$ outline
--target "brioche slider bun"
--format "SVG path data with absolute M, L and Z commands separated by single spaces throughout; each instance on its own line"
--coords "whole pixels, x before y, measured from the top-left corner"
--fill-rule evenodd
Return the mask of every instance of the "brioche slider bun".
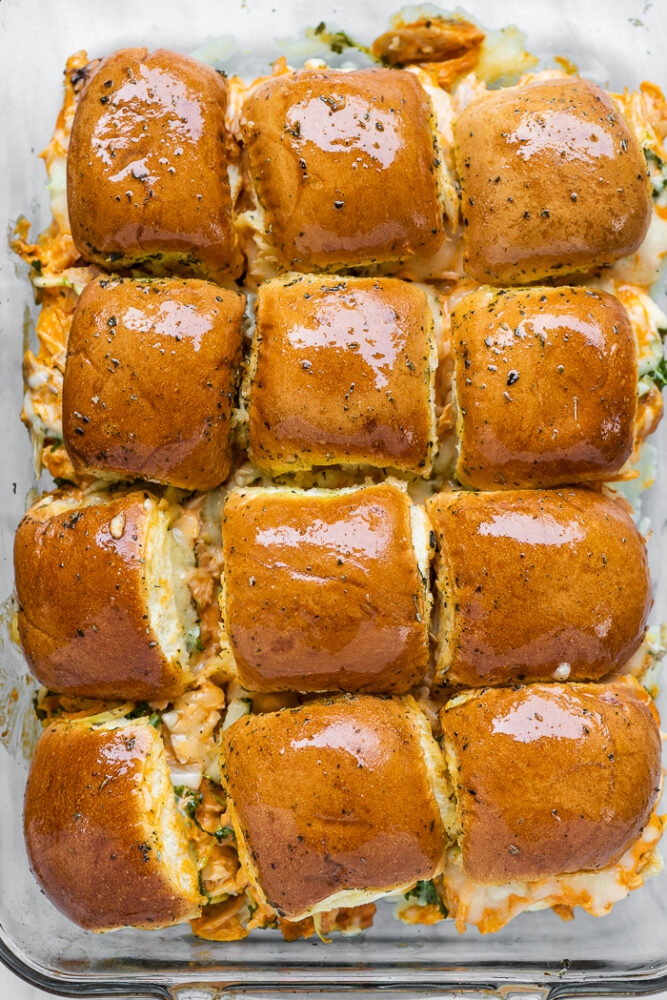
M 468 104 L 454 125 L 455 156 L 461 191 L 466 272 L 478 281 L 504 285 L 519 285 L 584 271 L 611 263 L 636 251 L 646 235 L 651 215 L 647 167 L 639 142 L 612 98 L 595 83 L 576 77 L 559 77 L 492 91 Z
M 661 741 L 655 709 L 649 696 L 632 678 L 607 684 L 534 685 L 464 692 L 448 703 L 441 715 L 444 748 L 458 799 L 459 839 L 464 874 L 474 882 L 499 884 L 602 869 L 616 861 L 640 836 L 649 819 L 661 786 Z
M 445 824 L 451 810 L 444 763 L 425 716 L 411 697 L 384 699 L 361 695 L 323 700 L 273 713 L 244 716 L 224 732 L 221 765 L 242 865 L 258 892 L 281 916 L 296 921 L 314 913 L 339 907 L 360 906 L 388 893 L 405 891 L 417 881 L 430 879 L 441 871 L 447 839 Z
M 288 488 L 249 488 L 230 491 L 223 511 L 223 590 L 220 601 L 223 621 L 242 685 L 252 691 L 354 691 L 405 692 L 421 680 L 428 666 L 431 598 L 428 586 L 430 555 L 430 528 L 422 508 L 412 504 L 403 485 L 389 479 L 381 484 L 349 489 L 304 491 Z
M 263 236 L 271 245 L 273 256 L 281 269 L 311 270 L 383 264 L 416 257 L 429 258 L 440 248 L 444 237 L 445 196 L 438 172 L 440 161 L 431 101 L 414 73 L 373 67 L 349 72 L 325 69 L 306 69 L 270 77 L 251 90 L 242 108 L 241 125 L 248 161 L 248 177 L 263 217 Z
M 20 640 L 29 666 L 40 682 L 52 691 L 97 698 L 134 700 L 171 698 L 183 692 L 190 679 L 187 632 L 197 624 L 185 575 L 194 562 L 191 550 L 180 545 L 169 528 L 176 514 L 161 500 L 143 491 L 126 494 L 76 494 L 43 496 L 20 521 L 15 538 L 14 557 Z
M 362 465 L 398 470 L 417 476 L 429 476 L 437 443 L 434 400 L 437 351 L 434 336 L 434 316 L 429 295 L 421 288 L 398 279 L 304 276 L 290 276 L 263 283 L 258 290 L 255 332 L 245 389 L 249 426 L 249 457 L 270 476 L 332 465 Z
M 204 900 L 199 891 L 197 867 L 187 839 L 184 821 L 177 809 L 162 740 L 147 719 L 101 721 L 100 717 L 79 720 L 63 719 L 52 722 L 41 735 L 33 758 L 25 796 L 24 825 L 27 849 L 32 870 L 48 898 L 70 919 L 86 929 L 104 931 L 128 925 L 148 929 L 172 925 L 198 916 Z
M 458 416 L 457 426 L 459 449 L 455 475 L 463 485 L 482 490 L 541 487 L 614 478 L 634 451 L 638 385 L 637 341 L 625 308 L 615 296 L 585 287 L 558 286 L 500 290 L 483 287 L 460 299 L 452 313 L 452 341 L 455 353 L 455 382 Z
M 623 498 L 590 490 L 565 487 L 557 490 L 529 490 L 480 493 L 446 491 L 427 500 L 428 513 L 437 537 L 436 578 L 437 631 L 436 677 L 449 685 L 473 687 L 543 680 L 595 680 L 622 669 L 641 643 L 653 597 L 645 542 L 632 520 L 630 508 Z
M 154 273 L 183 273 L 220 280 L 240 275 L 243 265 L 231 219 L 232 203 L 228 167 L 235 153 L 224 122 L 228 88 L 223 76 L 210 67 L 173 51 L 130 48 L 117 51 L 102 60 L 84 85 L 76 108 L 67 155 L 67 193 L 69 218 L 75 246 L 85 259 L 111 270 L 141 267 Z
M 63 441 L 77 472 L 109 479 L 144 479 L 190 490 L 212 490 L 228 477 L 232 459 L 232 415 L 241 349 L 245 296 L 204 281 L 178 278 L 138 279 L 98 278 L 87 285 L 78 300 L 70 332 L 63 386 Z

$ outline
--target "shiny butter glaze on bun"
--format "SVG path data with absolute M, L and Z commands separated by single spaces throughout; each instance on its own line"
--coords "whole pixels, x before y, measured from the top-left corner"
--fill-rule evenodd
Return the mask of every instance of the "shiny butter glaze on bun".
M 308 914 L 340 906 L 357 906 L 393 891 L 403 891 L 419 880 L 429 880 L 441 870 L 447 838 L 443 819 L 449 811 L 449 791 L 441 755 L 424 715 L 411 697 L 384 699 L 361 695 L 328 699 L 274 713 L 244 716 L 224 733 L 221 764 L 240 854 L 247 873 L 271 906 L 288 919 L 297 920 Z
M 117 720 L 103 724 L 96 717 L 78 720 L 61 719 L 53 722 L 42 732 L 33 759 L 25 795 L 24 826 L 29 860 L 34 873 L 49 899 L 70 919 L 86 929 L 104 931 L 128 925 L 145 928 L 164 927 L 196 917 L 204 900 L 199 891 L 197 868 L 187 840 L 183 819 L 177 810 L 162 740 L 147 719 Z
M 336 464 L 359 464 L 400 470 L 423 476 L 429 475 L 436 446 L 434 387 L 437 352 L 433 333 L 434 319 L 428 295 L 423 289 L 393 278 L 368 278 L 292 276 L 264 283 L 258 290 L 256 327 L 247 388 L 247 406 L 249 418 L 249 456 L 254 463 L 272 475 Z
M 183 691 L 191 679 L 185 634 L 197 622 L 184 576 L 194 557 L 177 543 L 170 529 L 171 519 L 156 498 L 142 491 L 123 495 L 46 495 L 26 513 L 16 532 L 14 551 L 19 633 L 24 653 L 34 675 L 50 690 L 75 695 L 113 699 L 149 699 L 174 697 Z
M 640 645 L 651 605 L 652 593 L 645 542 L 634 524 L 625 499 L 583 489 L 565 488 L 550 491 L 444 492 L 427 500 L 427 510 L 438 539 L 436 601 L 438 612 L 437 676 L 448 684 L 472 687 L 551 679 L 596 680 L 623 667 Z
M 429 662 L 428 635 L 431 601 L 427 585 L 430 555 L 429 528 L 422 508 L 414 506 L 400 484 L 390 480 L 379 485 L 336 491 L 253 488 L 230 491 L 223 516 L 224 569 L 221 611 L 241 682 L 249 690 L 350 691 L 404 692 L 422 679 Z
M 326 69 L 302 70 L 273 77 L 253 88 L 243 106 L 241 124 L 249 162 L 249 176 L 264 216 L 264 226 L 282 267 L 295 267 L 301 270 L 357 266 L 396 261 L 403 258 L 431 256 L 442 244 L 444 233 L 443 206 L 439 192 L 439 162 L 429 98 L 415 75 L 399 70 L 374 68 L 345 72 Z
M 227 89 L 224 77 L 206 65 L 175 52 L 160 49 L 152 53 L 144 48 L 121 49 L 101 61 L 85 84 L 76 109 L 67 156 L 68 209 L 73 239 L 83 258 L 110 269 L 141 267 L 158 274 L 177 271 L 216 279 L 239 276 L 244 266 L 231 221 L 232 204 L 228 171 L 231 147 L 225 124 Z
M 457 791 L 463 871 L 474 882 L 496 884 L 601 869 L 618 859 L 639 837 L 650 816 L 661 785 L 661 741 L 654 705 L 646 692 L 632 679 L 608 684 L 537 685 L 466 692 L 450 702 L 440 714 L 451 779 Z
M 647 168 L 639 142 L 611 97 L 597 85 L 582 78 L 555 78 L 493 91 L 467 105 L 455 124 L 455 156 L 461 188 L 466 272 L 478 281 L 496 284 L 523 284 L 554 276 L 563 276 L 613 262 L 636 251 L 646 234 L 651 214 Z
M 149 279 L 98 278 L 86 286 L 78 301 L 71 328 L 63 387 L 63 433 L 65 446 L 77 471 L 112 478 L 142 478 L 186 489 L 212 490 L 228 477 L 232 459 L 231 419 L 240 357 L 245 296 L 207 282 L 177 278 Z
M 485 286 L 461 299 L 452 312 L 452 340 L 455 353 L 459 451 L 455 475 L 465 485 L 478 490 L 557 485 L 613 477 L 631 455 L 634 444 L 634 423 L 637 410 L 637 342 L 627 314 L 618 298 L 595 289 L 562 286 L 496 290 Z

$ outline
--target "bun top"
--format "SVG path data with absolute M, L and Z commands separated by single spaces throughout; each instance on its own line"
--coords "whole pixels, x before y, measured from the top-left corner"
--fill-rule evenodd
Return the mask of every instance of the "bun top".
M 126 478 L 142 478 L 186 489 L 212 490 L 228 477 L 231 464 L 231 418 L 240 357 L 245 296 L 206 281 L 179 278 L 129 279 L 108 277 L 90 281 L 79 297 L 69 336 L 63 391 L 63 433 L 66 449 L 77 471 L 99 470 Z
M 455 124 L 455 155 L 462 191 L 466 271 L 478 281 L 514 285 L 586 270 L 634 253 L 648 230 L 651 212 L 647 168 L 639 143 L 611 97 L 597 85 L 582 78 L 557 78 L 496 90 L 467 105 Z
M 463 871 L 474 882 L 497 884 L 602 869 L 613 862 L 638 838 L 649 818 L 661 786 L 661 742 L 655 709 L 647 693 L 632 679 L 607 684 L 537 685 L 466 692 L 448 703 L 440 717 L 453 781 L 458 791 Z
M 437 439 L 433 399 L 437 350 L 433 336 L 433 316 L 426 292 L 410 283 L 391 278 L 293 276 L 261 284 L 257 299 L 257 321 L 249 391 L 249 452 L 252 462 L 274 474 L 334 464 L 362 464 L 404 470 L 420 475 L 429 475 Z
M 158 498 L 139 491 L 126 494 L 86 495 L 76 492 L 63 496 L 46 495 L 28 511 L 20 523 L 15 536 L 14 555 L 19 631 L 23 651 L 33 673 L 48 689 L 85 697 L 143 699 L 175 697 L 183 691 L 190 678 L 183 630 L 195 622 L 181 565 L 171 565 L 174 547 L 167 514 L 160 509 Z
M 223 617 L 243 686 L 251 690 L 350 691 L 405 691 L 421 680 L 428 666 L 428 627 L 431 603 L 423 578 L 428 572 L 428 529 L 423 518 L 414 528 L 412 520 L 422 513 L 413 508 L 406 492 L 395 481 L 344 491 L 302 491 L 284 488 L 232 490 L 227 497 L 223 515 L 224 585 Z
M 597 679 L 624 666 L 641 643 L 652 597 L 646 547 L 624 499 L 582 489 L 564 488 L 550 491 L 535 490 L 476 493 L 440 493 L 427 501 L 428 514 L 438 537 L 438 583 L 445 609 L 440 619 L 438 667 L 447 683 L 472 687 L 557 678 L 575 680 Z
M 196 866 L 187 845 L 181 816 L 177 813 L 161 740 L 146 719 L 97 726 L 94 719 L 53 721 L 42 733 L 33 758 L 25 796 L 24 828 L 31 867 L 50 900 L 73 921 L 85 928 L 101 931 L 127 925 L 151 928 L 178 923 L 198 915 L 203 900 L 199 892 Z
M 221 758 L 241 859 L 269 902 L 280 914 L 296 921 L 309 913 L 338 906 L 357 905 L 421 879 L 431 879 L 442 867 L 446 836 L 432 780 L 444 785 L 444 763 L 425 719 L 412 698 L 384 699 L 367 696 L 350 696 L 314 702 L 275 713 L 245 716 L 224 732 Z
M 634 423 L 637 410 L 637 342 L 624 306 L 612 295 L 589 288 L 560 286 L 496 290 L 484 286 L 461 299 L 452 312 L 452 338 L 456 359 L 459 449 L 456 474 L 461 483 L 476 489 L 498 489 L 528 486 L 550 486 L 614 476 L 630 456 L 634 445 Z
M 398 70 L 375 68 L 346 72 L 324 69 L 301 71 L 275 76 L 255 87 L 243 104 L 242 125 L 252 180 L 277 254 L 282 264 L 303 269 L 374 264 L 414 256 L 427 257 L 434 253 L 443 240 L 443 208 L 439 199 L 430 100 L 414 74 Z
M 119 50 L 102 60 L 83 88 L 73 122 L 67 160 L 68 209 L 73 239 L 82 256 L 104 267 L 117 269 L 140 265 L 156 273 L 179 271 L 214 278 L 240 275 L 243 263 L 231 222 L 231 196 L 227 170 L 232 144 L 225 127 L 226 80 L 210 67 L 182 55 L 162 49 L 150 53 L 144 47 Z

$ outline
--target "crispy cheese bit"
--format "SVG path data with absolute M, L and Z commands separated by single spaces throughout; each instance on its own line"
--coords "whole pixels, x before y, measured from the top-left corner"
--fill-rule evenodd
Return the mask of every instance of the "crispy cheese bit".
M 418 65 L 429 74 L 435 86 L 449 90 L 460 77 L 474 70 L 479 58 L 481 46 L 485 37 L 484 33 L 472 23 L 458 17 L 446 18 L 424 18 L 408 23 L 398 20 L 394 27 L 377 38 L 373 43 L 371 50 L 373 56 L 387 65 L 399 67 Z

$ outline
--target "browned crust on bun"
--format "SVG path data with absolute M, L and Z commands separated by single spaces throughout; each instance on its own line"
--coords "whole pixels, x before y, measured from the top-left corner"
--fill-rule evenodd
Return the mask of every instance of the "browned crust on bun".
M 428 635 L 431 601 L 427 586 L 429 551 L 428 525 L 402 488 L 391 481 L 358 489 L 323 493 L 283 489 L 236 489 L 229 493 L 223 513 L 223 594 L 220 607 L 242 685 L 250 690 L 349 691 L 405 692 L 422 679 L 429 662 Z M 413 518 L 421 517 L 413 531 Z
M 216 279 L 241 274 L 243 263 L 231 219 L 232 203 L 227 169 L 233 147 L 225 126 L 227 88 L 225 79 L 210 67 L 175 52 L 160 49 L 152 53 L 144 48 L 121 49 L 101 61 L 83 88 L 73 122 L 67 158 L 67 184 L 69 217 L 74 244 L 85 259 L 113 269 L 141 266 L 159 273 L 178 271 Z
M 42 733 L 33 758 L 25 796 L 24 827 L 30 866 L 50 901 L 79 926 L 99 932 L 126 925 L 147 928 L 164 927 L 196 917 L 202 906 L 196 864 L 188 849 L 182 820 L 166 797 L 173 795 L 161 741 L 155 729 L 146 720 L 124 721 L 120 728 L 95 727 L 93 720 L 57 720 Z M 167 815 L 176 843 L 166 844 L 163 836 Z
M 63 388 L 63 433 L 65 446 L 77 472 L 97 471 L 123 478 L 141 478 L 191 490 L 212 490 L 228 477 L 232 455 L 231 419 L 241 348 L 245 296 L 204 281 L 177 278 L 147 279 L 99 278 L 87 285 L 78 300 L 69 337 Z
M 632 453 L 637 405 L 637 341 L 627 314 L 617 297 L 592 289 L 565 286 L 510 290 L 480 289 L 460 299 L 452 313 L 452 340 L 455 356 L 459 451 L 455 475 L 464 485 L 481 490 L 556 485 L 609 477 L 618 472 Z
M 173 583 L 168 578 L 152 579 L 148 548 L 158 546 L 167 534 L 167 525 L 159 512 L 157 499 L 146 493 L 135 492 L 128 495 L 85 498 L 78 494 L 42 499 L 21 520 L 15 538 L 14 557 L 20 639 L 28 664 L 38 680 L 50 690 L 76 695 L 112 699 L 146 699 L 174 697 L 184 690 L 190 678 L 182 643 L 181 655 L 168 655 L 149 615 L 151 602 L 164 599 Z M 182 634 L 175 638 L 181 644 Z
M 611 97 L 595 83 L 579 78 L 557 78 L 494 91 L 468 104 L 455 124 L 455 157 L 461 186 L 466 272 L 478 281 L 499 284 L 521 284 L 582 271 L 613 262 L 636 251 L 647 232 L 651 214 L 647 169 L 639 142 Z
M 441 870 L 447 838 L 436 796 L 445 787 L 444 765 L 428 724 L 412 698 L 383 699 L 366 696 L 350 696 L 320 701 L 274 713 L 244 716 L 224 733 L 221 763 L 241 858 L 247 872 L 279 914 L 293 920 L 333 906 L 359 905 L 391 891 L 406 888 L 419 879 L 430 879 Z M 434 795 L 434 783 L 441 786 Z
M 440 712 L 451 777 L 458 793 L 462 862 L 465 875 L 475 882 L 500 884 L 604 868 L 619 858 L 640 835 L 651 814 L 661 783 L 661 739 L 653 705 L 647 693 L 632 679 L 601 685 L 538 685 L 467 692 Z
M 564 488 L 551 491 L 508 491 L 492 493 L 445 492 L 427 500 L 427 510 L 437 536 L 437 603 L 439 610 L 439 632 L 436 658 L 437 676 L 448 684 L 473 687 L 552 679 L 595 680 L 624 666 L 640 644 L 653 598 L 645 543 L 632 520 L 627 503 L 621 498 L 582 489 Z
M 324 69 L 299 71 L 270 78 L 253 89 L 243 105 L 241 124 L 249 161 L 250 178 L 265 216 L 265 226 L 281 264 L 301 269 L 346 267 L 394 261 L 411 256 L 430 257 L 440 246 L 444 236 L 443 207 L 439 199 L 432 113 L 429 98 L 416 77 L 405 71 L 373 68 L 348 72 Z
M 335 464 L 387 467 L 428 476 L 436 444 L 434 397 L 434 384 L 437 355 L 433 337 L 433 315 L 426 292 L 410 283 L 388 278 L 303 277 L 274 280 L 261 285 L 258 292 L 256 329 L 248 390 L 249 454 L 255 464 L 273 474 Z

